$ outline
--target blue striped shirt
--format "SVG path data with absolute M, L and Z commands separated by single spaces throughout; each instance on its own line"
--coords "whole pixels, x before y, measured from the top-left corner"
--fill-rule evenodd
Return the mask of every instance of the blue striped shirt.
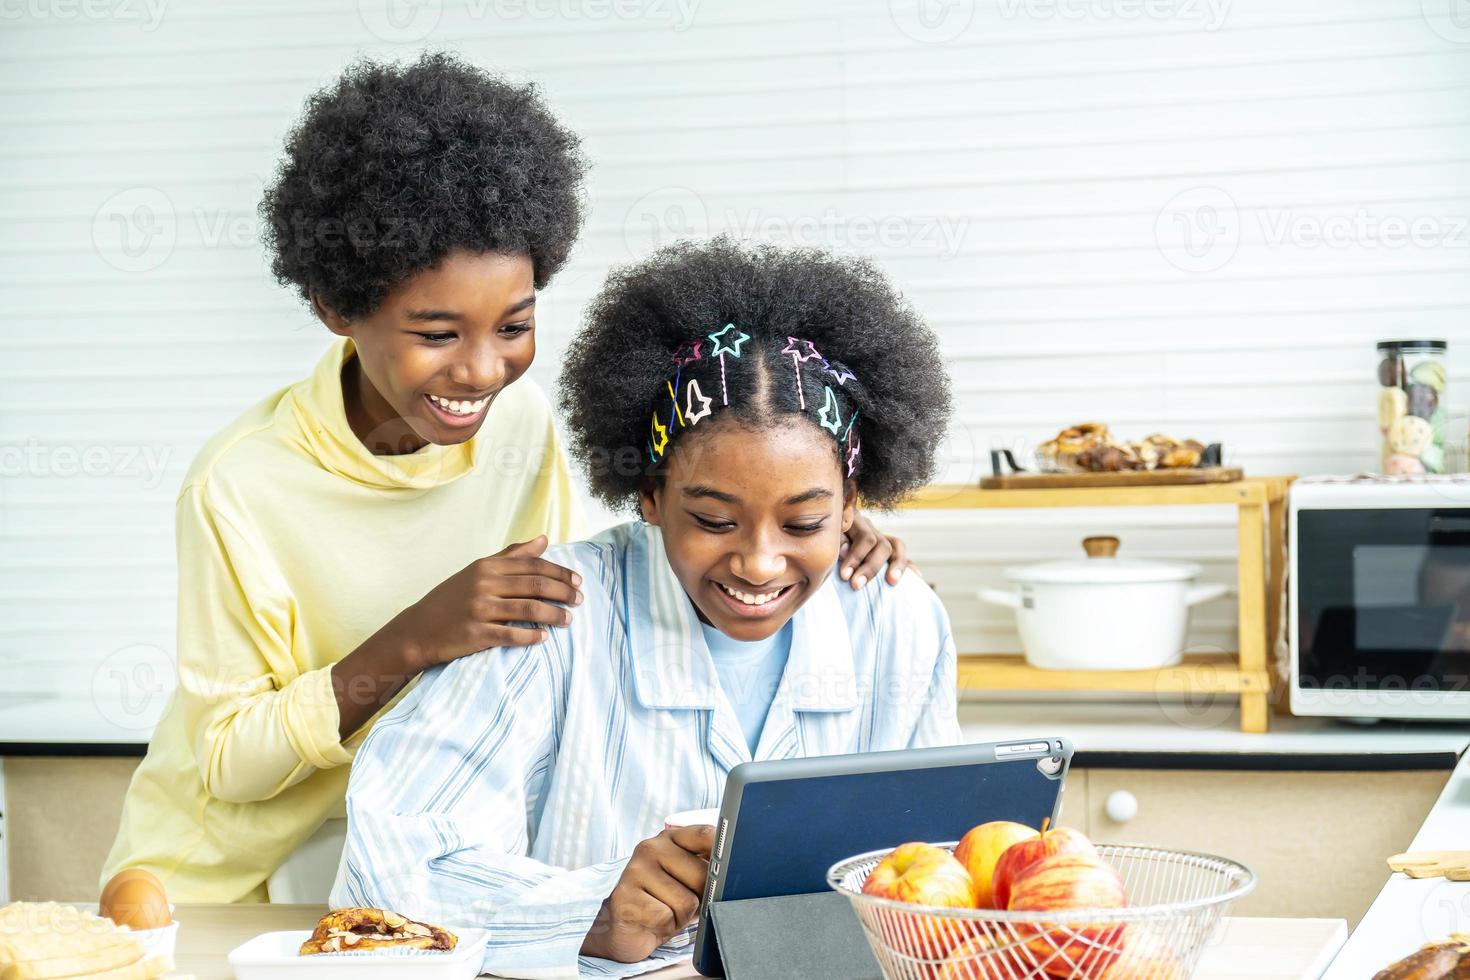
M 333 906 L 383 906 L 443 926 L 489 930 L 484 972 L 519 977 L 629 975 L 657 968 L 688 952 L 688 932 L 637 965 L 579 956 L 580 945 L 638 842 L 658 834 L 668 813 L 718 806 L 729 769 L 752 758 L 734 708 L 722 689 L 692 604 L 669 567 L 658 528 L 634 523 L 613 528 L 589 541 L 552 548 L 545 557 L 581 573 L 584 598 L 569 627 L 553 628 L 538 646 L 483 651 L 431 670 L 372 730 L 355 759 L 347 795 L 349 835 Z M 764 724 L 753 758 L 776 759 L 957 743 L 954 645 L 944 608 L 924 583 L 910 573 L 896 586 L 875 584 L 855 592 L 833 574 L 793 616 L 791 649 L 782 681 Z

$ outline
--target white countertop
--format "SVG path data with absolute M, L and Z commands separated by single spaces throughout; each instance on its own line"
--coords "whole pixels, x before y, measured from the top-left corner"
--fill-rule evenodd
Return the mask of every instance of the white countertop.
M 1077 752 L 1164 755 L 1371 757 L 1448 753 L 1460 758 L 1458 764 L 1410 849 L 1470 849 L 1470 725 L 1404 724 L 1357 725 L 1330 720 L 1271 716 L 1269 734 L 1242 734 L 1234 706 L 1223 705 L 1194 709 L 1180 702 L 999 701 L 965 700 L 958 711 L 967 742 L 1053 736 L 1070 738 Z M 1451 931 L 1470 931 L 1470 884 L 1393 875 L 1324 975 L 1329 980 L 1361 980 L 1426 942 L 1444 939 Z M 0 699 L 0 743 L 44 751 L 49 744 L 85 752 L 87 745 L 145 745 L 163 705 L 160 699 L 141 706 L 79 698 Z
M 132 704 L 121 698 L 114 699 L 34 695 L 21 697 L 0 697 L 0 744 L 35 745 L 67 745 L 116 744 L 145 746 L 166 704 L 167 698 L 148 698 Z
M 965 700 L 959 705 L 959 716 L 966 741 L 987 741 L 1042 736 L 1064 736 L 1082 753 L 1279 754 L 1361 756 L 1391 754 L 1452 753 L 1458 756 L 1470 747 L 1470 725 L 1382 723 L 1378 725 L 1358 725 L 1327 719 L 1272 716 L 1268 734 L 1240 733 L 1238 714 L 1232 704 L 1193 709 L 1180 702 L 1001 701 Z M 138 704 L 86 698 L 0 698 L 0 745 L 67 746 L 73 751 L 94 744 L 145 746 L 167 698 L 154 698 Z
M 1462 754 L 1470 745 L 1470 722 L 1460 725 L 1383 722 L 1376 725 L 1355 724 L 1329 719 L 1271 715 L 1268 733 L 1247 735 L 1239 730 L 1239 715 L 1233 704 L 1196 711 L 1181 703 L 1013 702 L 965 701 L 960 704 L 959 717 L 966 740 L 974 742 L 1041 736 L 1069 737 L 1076 752 L 1367 755 L 1433 753 Z
M 1326 973 L 1323 980 L 1362 980 L 1426 943 L 1445 940 L 1451 932 L 1470 932 L 1470 882 L 1450 882 L 1440 878 L 1412 879 L 1398 872 L 1391 876 Z M 1470 755 L 1463 756 L 1408 850 L 1470 850 Z

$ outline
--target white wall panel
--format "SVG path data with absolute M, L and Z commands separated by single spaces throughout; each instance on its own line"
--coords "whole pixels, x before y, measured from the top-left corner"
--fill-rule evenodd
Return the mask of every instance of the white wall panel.
M 1374 465 L 1374 340 L 1407 335 L 1448 338 L 1455 456 L 1463 458 L 1470 368 L 1470 25 L 1453 0 L 951 0 L 826 0 L 797 4 L 775 0 L 429 0 L 412 7 L 393 0 L 117 0 L 89 5 L 42 0 L 0 8 L 0 582 L 0 655 L 9 688 L 79 693 L 107 656 L 141 646 L 173 652 L 172 496 L 203 440 L 256 400 L 305 373 L 329 340 L 295 299 L 272 282 L 256 240 L 255 206 L 302 100 L 359 52 L 401 58 L 433 45 L 541 84 L 594 159 L 590 219 L 572 262 L 544 296 L 538 381 L 553 383 L 562 346 L 606 270 L 673 238 L 728 230 L 873 255 L 941 332 L 954 372 L 959 425 L 947 444 L 948 478 L 974 480 L 990 447 L 1026 449 L 1070 423 L 1098 417 L 1130 437 L 1161 429 L 1226 444 L 1230 460 L 1255 473 L 1348 471 Z M 926 514 L 892 518 L 942 591 L 965 649 L 1015 649 L 1009 617 L 970 598 L 1007 564 L 1069 553 L 1084 533 L 1120 533 L 1128 553 L 1198 559 L 1211 580 L 1234 576 L 1232 513 L 1214 508 L 1180 513 Z M 1194 646 L 1231 648 L 1233 605 L 1220 601 L 1197 612 L 1190 640 Z M 114 215 L 147 219 L 158 234 L 127 255 Z

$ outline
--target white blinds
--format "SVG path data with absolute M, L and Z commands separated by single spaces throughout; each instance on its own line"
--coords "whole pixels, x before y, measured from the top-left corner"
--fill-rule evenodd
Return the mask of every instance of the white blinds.
M 949 478 L 973 478 L 991 446 L 1026 447 L 1067 424 L 1097 417 L 1130 436 L 1159 429 L 1227 444 L 1231 459 L 1256 472 L 1324 472 L 1373 464 L 1373 340 L 1402 334 L 1449 339 L 1453 428 L 1463 444 L 1470 382 L 1470 18 L 1450 0 L 995 0 L 857 0 L 793 4 L 776 0 L 427 0 L 423 3 L 115 1 L 6 6 L 0 14 L 0 648 L 5 690 L 88 694 L 100 665 L 173 654 L 172 497 L 201 441 L 258 398 L 307 371 L 327 336 L 269 276 L 255 239 L 254 205 L 301 100 L 359 51 L 406 57 L 427 43 L 541 82 L 594 160 L 591 220 L 573 262 L 546 295 L 537 378 L 550 385 L 561 346 L 606 269 L 676 235 L 731 231 L 875 254 L 945 337 L 961 404 Z M 1203 558 L 1212 578 L 1231 574 L 1229 514 L 1073 514 L 1065 523 L 936 515 L 898 520 L 948 601 L 964 648 L 1003 649 L 1017 645 L 1004 613 L 982 611 L 969 595 L 1008 562 L 1068 551 L 1086 530 L 1121 532 L 1130 551 Z M 1228 603 L 1198 616 L 1193 641 L 1230 646 Z

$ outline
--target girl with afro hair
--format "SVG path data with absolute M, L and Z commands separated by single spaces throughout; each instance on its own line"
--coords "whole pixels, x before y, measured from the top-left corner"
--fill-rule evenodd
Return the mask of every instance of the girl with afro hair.
M 582 223 L 584 162 L 576 136 L 558 122 L 534 86 L 506 82 L 449 55 L 432 53 L 406 65 L 360 61 L 309 99 L 259 207 L 271 269 L 338 338 L 307 379 L 270 395 L 213 438 L 197 456 L 176 501 L 179 586 L 177 690 L 130 785 L 119 832 L 102 876 L 141 866 L 160 876 L 177 902 L 323 899 L 343 834 L 343 798 L 350 764 L 374 716 L 424 669 L 486 648 L 532 644 L 576 614 L 579 580 L 573 571 L 540 557 L 548 541 L 578 537 L 583 522 L 544 393 L 523 377 L 536 354 L 536 295 L 565 263 Z M 864 524 L 853 533 L 847 562 L 858 585 L 895 552 L 894 544 Z M 273 878 L 281 863 L 307 841 L 322 860 Z M 901 549 L 888 574 L 903 570 Z
M 641 516 L 585 542 L 551 548 L 546 557 L 579 573 L 585 598 L 574 619 L 528 649 L 486 651 L 433 669 L 366 739 L 348 787 L 349 835 L 333 905 L 385 907 L 448 926 L 488 930 L 484 972 L 512 976 L 569 975 L 579 967 L 594 975 L 634 975 L 685 954 L 706 878 L 713 827 L 662 828 L 666 814 L 718 805 L 728 771 L 744 761 L 957 744 L 954 644 L 944 608 L 918 575 L 906 574 L 896 586 L 855 590 L 839 583 L 839 552 L 859 501 L 891 506 L 928 481 L 950 412 L 949 386 L 936 338 L 871 265 L 816 253 L 717 242 L 671 247 L 611 277 L 573 343 L 559 385 L 575 455 L 601 499 Z

